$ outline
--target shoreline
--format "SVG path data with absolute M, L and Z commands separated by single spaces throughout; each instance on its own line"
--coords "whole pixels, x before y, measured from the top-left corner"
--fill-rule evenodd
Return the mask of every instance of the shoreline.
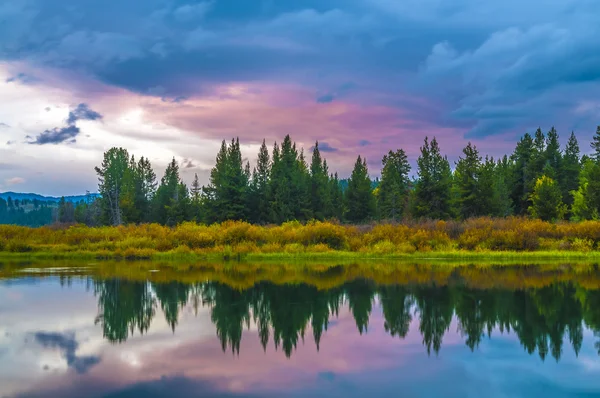
M 470 261 L 496 264 L 510 262 L 521 262 L 533 263 L 571 261 L 592 263 L 600 261 L 600 251 L 583 252 L 579 251 L 531 251 L 527 252 L 507 251 L 463 251 L 399 253 L 382 254 L 363 252 L 337 251 L 306 253 L 308 252 L 294 253 L 237 253 L 233 252 L 209 253 L 200 253 L 175 249 L 170 251 L 147 253 L 131 254 L 120 252 L 59 251 L 19 252 L 0 252 L 0 260 L 88 260 L 111 261 L 117 260 L 126 261 L 159 261 L 178 262 L 201 261 L 265 263 L 286 261 L 297 262 L 325 261 L 332 262 L 373 261 L 388 261 L 394 263 L 448 263 Z

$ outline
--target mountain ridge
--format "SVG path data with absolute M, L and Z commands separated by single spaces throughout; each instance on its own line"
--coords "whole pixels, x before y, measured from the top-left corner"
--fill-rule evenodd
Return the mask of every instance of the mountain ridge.
M 27 199 L 32 200 L 37 199 L 38 201 L 49 202 L 56 202 L 60 201 L 61 197 L 47 196 L 42 195 L 34 193 L 23 193 L 17 192 L 10 191 L 6 192 L 0 192 L 0 198 L 7 200 L 9 196 L 13 200 L 20 200 Z M 75 203 L 83 200 L 84 201 L 89 197 L 95 199 L 101 196 L 97 193 L 91 193 L 88 195 L 76 195 L 64 196 L 65 201 Z

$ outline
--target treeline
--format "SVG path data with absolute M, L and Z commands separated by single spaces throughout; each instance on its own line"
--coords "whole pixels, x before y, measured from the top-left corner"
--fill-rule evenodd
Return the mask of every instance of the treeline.
M 184 307 L 190 305 L 197 310 L 206 306 L 210 308 L 211 318 L 223 349 L 239 353 L 244 330 L 254 321 L 262 345 L 265 349 L 271 341 L 289 357 L 304 338 L 306 333 L 311 333 L 318 350 L 330 323 L 344 308 L 348 308 L 355 321 L 359 334 L 367 333 L 371 326 L 371 314 L 376 305 L 376 297 L 382 308 L 383 328 L 392 336 L 406 338 L 413 320 L 417 321 L 423 344 L 428 353 L 438 353 L 453 319 L 457 320 L 458 330 L 467 346 L 474 351 L 484 338 L 500 331 L 514 333 L 529 354 L 537 353 L 543 361 L 549 354 L 558 361 L 563 352 L 563 344 L 568 340 L 576 354 L 580 351 L 583 340 L 584 323 L 596 333 L 600 331 L 600 319 L 599 315 L 600 291 L 584 289 L 570 283 L 557 283 L 541 288 L 518 290 L 499 289 L 483 290 L 462 286 L 406 285 L 378 285 L 368 280 L 357 280 L 327 290 L 304 284 L 280 285 L 262 282 L 244 291 L 218 282 L 186 284 L 181 282 L 153 283 L 109 279 L 95 281 L 95 291 L 98 298 L 99 316 L 97 320 L 102 326 L 105 338 L 112 342 L 124 342 L 136 330 L 142 334 L 148 331 L 159 307 L 174 332 Z
M 177 162 L 173 158 L 159 184 L 148 159 L 142 157 L 138 162 L 124 148 L 113 148 L 105 153 L 102 165 L 97 168 L 101 198 L 94 205 L 84 204 L 75 220 L 90 225 L 113 225 L 154 222 L 166 225 L 175 225 L 185 221 L 212 223 L 230 220 L 241 220 L 259 224 L 281 223 L 292 220 L 298 221 L 336 219 L 343 222 L 362 223 L 374 220 L 439 219 L 443 220 L 481 217 L 529 216 L 547 221 L 564 220 L 597 220 L 600 215 L 600 126 L 592 141 L 593 156 L 581 156 L 577 137 L 572 132 L 565 148 L 561 148 L 558 134 L 553 127 L 546 135 L 539 129 L 532 135 L 526 134 L 521 138 L 512 154 L 498 159 L 482 157 L 475 146 L 469 143 L 453 167 L 441 151 L 436 139 L 425 138 L 417 163 L 416 178 L 411 178 L 411 168 L 404 150 L 389 151 L 382 159 L 381 179 L 371 181 L 366 160 L 359 155 L 350 178 L 342 183 L 337 174 L 331 172 L 316 143 L 309 161 L 288 135 L 270 151 L 263 140 L 255 167 L 243 162 L 239 140 L 223 141 L 207 186 L 201 186 L 196 175 L 192 186 L 188 188 L 181 179 Z
M 28 199 L 19 200 L 9 197 L 6 200 L 0 197 L 0 224 L 10 224 L 33 227 L 38 227 L 52 223 L 54 218 L 53 216 L 56 211 L 56 203 L 50 203 L 42 202 L 35 199 L 32 201 Z

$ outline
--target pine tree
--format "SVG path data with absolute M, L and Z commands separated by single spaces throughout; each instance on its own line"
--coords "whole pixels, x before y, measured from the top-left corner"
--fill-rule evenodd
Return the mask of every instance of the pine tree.
M 141 157 L 137 164 L 137 177 L 138 175 L 137 186 L 136 204 L 141 214 L 141 222 L 150 222 L 152 219 L 152 211 L 151 207 L 157 188 L 156 175 L 148 158 Z
M 563 197 L 563 201 L 567 206 L 570 209 L 573 204 L 573 197 L 571 192 L 578 190 L 579 180 L 579 176 L 581 168 L 580 157 L 580 151 L 578 141 L 573 131 L 569 138 L 563 157 L 561 174 L 562 176 L 561 189 Z
M 346 211 L 347 209 L 346 218 L 347 220 L 354 223 L 363 223 L 369 220 L 374 216 L 375 204 L 370 178 L 369 178 L 367 165 L 365 160 L 358 156 L 357 160 L 348 183 L 348 187 L 345 193 Z
M 476 147 L 469 143 L 463 150 L 464 157 L 460 157 L 456 165 L 456 169 L 455 173 L 456 179 L 458 199 L 458 211 L 461 218 L 465 219 L 483 214 L 481 198 L 479 191 L 479 177 L 481 165 L 481 159 Z
M 285 136 L 280 149 L 275 143 L 273 154 L 272 170 L 269 190 L 270 194 L 271 214 L 271 222 L 280 223 L 292 220 L 305 220 L 310 217 L 310 177 L 302 153 L 299 154 L 289 135 Z
M 270 218 L 269 203 L 269 186 L 271 170 L 271 162 L 269 152 L 264 139 L 260 148 L 256 166 L 252 174 L 249 199 L 249 205 L 251 210 L 251 214 L 250 218 L 254 223 L 263 224 L 268 222 Z
M 312 215 L 315 219 L 322 220 L 328 216 L 328 211 L 330 207 L 330 194 L 328 184 L 328 173 L 326 169 L 326 164 L 321 157 L 317 141 L 313 149 L 312 158 L 310 168 L 310 198 Z
M 476 200 L 477 216 L 497 216 L 500 211 L 499 208 L 497 186 L 497 171 L 496 163 L 493 158 L 486 156 L 485 160 L 479 164 L 477 173 L 476 194 L 477 199 Z M 460 184 L 461 186 L 466 184 Z
M 126 149 L 120 148 L 111 148 L 104 154 L 104 158 L 101 167 L 94 168 L 99 178 L 99 193 L 101 194 L 103 207 L 103 219 L 108 223 L 115 225 L 121 225 L 123 222 L 122 211 L 120 202 L 121 194 L 123 187 L 123 179 L 129 167 L 129 155 Z
M 600 217 L 600 164 L 591 158 L 587 158 L 582 160 L 583 166 L 580 175 L 578 189 L 571 192 L 573 199 L 573 204 L 571 210 L 571 217 L 574 221 L 589 220 L 598 220 Z
M 202 188 L 200 184 L 198 174 L 194 173 L 194 178 L 190 192 L 190 218 L 198 223 L 202 221 Z
M 598 162 L 600 162 L 600 124 L 597 128 L 596 132 L 592 140 L 591 145 L 593 152 L 591 156 Z
M 494 210 L 491 215 L 499 217 L 507 217 L 513 213 L 513 204 L 510 197 L 510 192 L 509 183 L 511 175 L 511 165 L 508 158 L 505 154 L 497 163 L 494 170 L 494 180 L 492 206 Z
M 423 147 L 421 147 L 421 154 L 417 161 L 419 178 L 415 188 L 415 198 L 414 211 L 416 217 L 424 217 L 434 219 L 446 219 L 450 217 L 452 212 L 451 207 L 451 191 L 452 175 L 449 163 L 446 157 L 442 157 L 437 141 L 434 137 L 430 144 L 426 136 Z
M 336 173 L 332 175 L 331 174 L 329 182 L 330 186 L 331 208 L 331 217 L 338 220 L 338 221 L 342 221 L 345 212 L 344 205 L 342 188 L 340 184 L 339 178 L 337 173 Z
M 511 184 L 512 188 L 510 196 L 514 207 L 515 214 L 520 215 L 525 215 L 530 205 L 531 187 L 532 187 L 531 180 L 533 180 L 532 171 L 532 166 L 531 166 L 534 150 L 533 140 L 530 134 L 526 133 L 519 141 L 511 157 Z
M 381 218 L 385 219 L 398 220 L 403 216 L 407 205 L 409 189 L 409 181 L 410 165 L 403 149 L 399 149 L 395 152 L 389 151 L 382 159 L 383 166 L 381 176 L 381 181 L 378 187 L 378 207 Z
M 548 165 L 551 169 L 554 176 L 548 175 L 549 177 L 553 178 L 558 182 L 559 186 L 562 186 L 562 164 L 563 160 L 559 142 L 559 137 L 554 127 L 553 126 L 549 132 L 548 132 L 546 140 L 545 155 L 545 165 Z
M 187 189 L 181 181 L 179 173 L 179 167 L 174 157 L 167 167 L 165 173 L 157 190 L 154 201 L 153 206 L 155 217 L 155 221 L 164 225 L 175 225 L 185 220 L 188 211 L 187 202 Z
M 142 185 L 142 181 L 133 154 L 124 173 L 122 183 L 122 187 L 119 198 L 123 221 L 125 223 L 138 223 L 142 221 L 142 215 L 140 205 L 140 200 Z
M 207 209 L 207 217 L 209 222 L 221 222 L 227 220 L 246 220 L 248 215 L 247 213 L 248 199 L 248 175 L 249 171 L 243 166 L 239 139 L 233 139 L 228 147 L 224 140 L 216 159 L 216 163 L 211 172 L 209 186 L 204 189 Z
M 532 204 L 529 209 L 530 214 L 534 217 L 542 219 L 544 221 L 554 221 L 563 217 L 566 210 L 565 206 L 562 201 L 562 195 L 558 183 L 549 177 L 545 175 L 537 179 L 531 200 Z

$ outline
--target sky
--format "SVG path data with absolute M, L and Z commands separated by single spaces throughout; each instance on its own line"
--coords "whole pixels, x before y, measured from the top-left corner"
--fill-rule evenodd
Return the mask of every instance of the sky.
M 69 195 L 98 190 L 94 166 L 100 164 L 103 152 L 114 146 L 126 147 L 133 155 L 149 157 L 159 176 L 173 156 L 180 163 L 184 180 L 190 182 L 196 172 L 205 184 L 222 139 L 240 138 L 244 157 L 252 163 L 264 137 L 270 147 L 288 134 L 308 152 L 317 139 L 332 169 L 347 177 L 358 153 L 367 158 L 371 176 L 379 175 L 383 153 L 403 147 L 413 165 L 425 136 L 436 136 L 444 153 L 454 162 L 469 140 L 484 154 L 496 156 L 511 152 L 518 137 L 539 127 L 546 131 L 555 125 L 564 143 L 571 131 L 577 132 L 584 153 L 600 119 L 600 8 L 595 0 L 551 0 L 524 2 L 520 0 L 403 0 L 133 0 L 129 1 L 53 0 L 0 0 L 0 191 L 35 192 L 50 195 Z

